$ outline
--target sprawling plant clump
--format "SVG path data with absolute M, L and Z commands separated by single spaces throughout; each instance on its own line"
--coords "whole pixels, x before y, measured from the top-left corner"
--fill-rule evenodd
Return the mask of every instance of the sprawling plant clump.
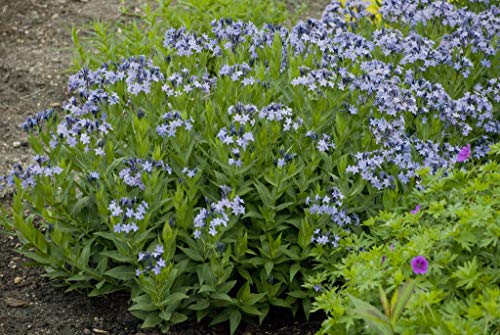
M 199 33 L 181 28 L 167 28 L 161 44 L 148 55 L 134 55 L 93 68 L 83 68 L 69 79 L 70 98 L 64 105 L 65 116 L 46 111 L 26 122 L 36 156 L 28 168 L 15 167 L 5 181 L 16 186 L 12 223 L 23 246 L 21 252 L 45 267 L 48 277 L 64 282 L 70 289 L 87 290 L 92 297 L 123 289 L 131 293 L 131 313 L 144 320 L 144 327 L 160 326 L 164 329 L 188 319 L 209 317 L 213 324 L 229 320 L 233 333 L 243 317 L 257 317 L 261 322 L 273 306 L 289 308 L 294 314 L 301 306 L 307 316 L 320 285 L 307 285 L 315 267 L 334 263 L 352 252 L 345 244 L 368 229 L 358 223 L 379 210 L 394 206 L 402 195 L 422 183 L 416 172 L 425 167 L 432 173 L 485 157 L 491 143 L 498 141 L 500 129 L 498 62 L 499 7 L 483 2 L 464 8 L 439 1 L 384 1 L 379 19 L 369 12 L 362 1 L 332 2 L 320 18 L 300 22 L 290 30 L 271 24 L 260 27 L 248 22 L 221 19 L 212 21 L 212 33 Z M 23 217 L 25 207 L 34 214 Z
M 492 161 L 468 171 L 457 169 L 446 175 L 425 176 L 425 190 L 412 192 L 409 197 L 416 206 L 410 210 L 385 211 L 363 223 L 370 231 L 370 235 L 365 234 L 359 239 L 354 239 L 344 245 L 357 251 L 351 253 L 340 263 L 330 267 L 323 275 L 337 281 L 345 283 L 341 289 L 327 290 L 317 298 L 316 307 L 325 310 L 331 317 L 323 323 L 322 334 L 360 334 L 366 321 L 370 326 L 370 330 L 375 334 L 496 334 L 500 326 L 500 262 L 498 242 L 500 238 L 500 166 L 493 156 Z M 389 304 L 386 291 L 399 291 Z M 500 156 L 500 144 L 496 144 L 495 153 Z M 407 286 L 415 290 L 408 290 L 404 293 Z

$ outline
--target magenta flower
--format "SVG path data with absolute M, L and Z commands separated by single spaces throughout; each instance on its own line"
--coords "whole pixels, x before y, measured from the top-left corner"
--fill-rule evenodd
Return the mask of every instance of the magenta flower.
M 415 208 L 416 209 L 414 209 L 409 212 L 413 215 L 416 215 L 420 210 L 421 209 L 420 205 L 417 204 Z
M 463 162 L 467 160 L 470 157 L 471 153 L 471 145 L 469 144 L 467 144 L 467 146 L 461 148 L 460 152 L 458 154 L 457 158 L 457 162 Z
M 419 256 L 421 255 L 414 257 L 411 261 L 411 263 L 412 269 L 415 274 L 425 274 L 427 271 L 428 267 L 428 263 L 427 259 L 423 256 Z

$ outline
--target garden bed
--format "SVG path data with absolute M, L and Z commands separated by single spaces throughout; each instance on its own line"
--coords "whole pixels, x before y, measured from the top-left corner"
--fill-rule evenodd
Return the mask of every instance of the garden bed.
M 289 30 L 280 24 L 294 22 L 283 3 L 243 0 L 235 7 L 193 0 L 190 6 L 146 7 L 141 17 L 134 1 L 119 2 L 58 0 L 48 4 L 29 1 L 0 5 L 2 43 L 0 73 L 6 79 L 0 88 L 3 112 L 0 116 L 0 170 L 1 224 L 19 238 L 0 233 L 0 332 L 8 334 L 155 334 L 161 331 L 176 334 L 307 334 L 354 333 L 377 329 L 385 334 L 438 332 L 456 334 L 498 329 L 498 262 L 498 164 L 500 128 L 498 66 L 498 7 L 484 0 L 459 1 L 385 2 L 379 10 L 360 2 L 331 2 L 320 19 L 301 21 Z M 315 4 L 305 15 L 318 16 L 324 4 Z M 64 74 L 76 49 L 72 77 Z M 28 257 L 45 268 L 25 267 Z M 85 23 L 97 17 L 100 22 L 80 31 Z
M 29 116 L 48 106 L 58 108 L 66 97 L 68 73 L 72 55 L 71 24 L 80 27 L 94 19 L 110 22 L 117 20 L 130 20 L 131 16 L 122 14 L 119 10 L 121 2 L 117 0 L 67 0 L 39 1 L 27 0 L 11 1 L 0 1 L 0 60 L 0 75 L 3 79 L 0 86 L 0 175 L 7 174 L 14 163 L 25 165 L 31 157 L 27 137 L 20 124 Z M 42 268 L 24 266 L 28 261 L 13 250 L 18 246 L 17 239 L 4 234 L 4 229 L 0 226 L 0 334 L 54 334 L 74 335 L 87 334 L 156 334 L 156 332 L 140 330 L 140 322 L 128 313 L 128 295 L 118 293 L 106 298 L 90 298 L 75 292 L 65 293 L 63 288 L 54 287 L 43 275 Z M 277 317 L 275 322 L 270 322 L 262 327 L 241 331 L 246 334 L 312 334 L 320 327 L 321 317 L 311 322 L 288 320 Z M 171 334 L 225 334 L 224 326 L 209 329 L 206 322 L 177 328 Z M 307 15 L 319 14 L 324 6 L 316 2 L 308 10 Z M 132 13 L 143 1 L 127 0 L 124 5 L 129 6 Z M 11 199 L 10 194 L 1 194 L 0 202 L 9 207 Z

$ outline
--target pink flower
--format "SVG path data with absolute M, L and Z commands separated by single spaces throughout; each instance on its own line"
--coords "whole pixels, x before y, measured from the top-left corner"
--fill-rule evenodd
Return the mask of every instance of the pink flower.
M 415 274 L 425 274 L 427 271 L 428 267 L 428 263 L 427 259 L 423 256 L 419 256 L 421 255 L 414 257 L 411 261 L 411 263 L 412 269 Z
M 462 148 L 458 154 L 457 158 L 457 162 L 463 162 L 467 160 L 470 157 L 471 153 L 471 145 L 469 144 L 466 145 L 468 146 L 462 147 Z
M 409 212 L 413 215 L 416 215 L 420 210 L 421 209 L 420 205 L 417 204 L 415 208 L 416 209 L 414 209 Z

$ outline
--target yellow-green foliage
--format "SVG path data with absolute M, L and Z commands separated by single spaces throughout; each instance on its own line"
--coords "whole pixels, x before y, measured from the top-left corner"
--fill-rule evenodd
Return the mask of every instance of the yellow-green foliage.
M 404 283 L 416 278 L 417 286 L 405 312 L 388 334 L 498 334 L 500 323 L 500 261 L 498 243 L 500 239 L 500 166 L 495 159 L 500 152 L 500 145 L 493 146 L 491 162 L 476 167 L 468 171 L 457 169 L 447 176 L 424 176 L 426 186 L 424 191 L 414 191 L 408 199 L 415 205 L 419 204 L 422 209 L 413 215 L 410 208 L 381 213 L 363 223 L 364 229 L 369 232 L 361 240 L 353 239 L 350 244 L 352 253 L 339 264 L 334 266 L 329 273 L 332 282 L 346 283 L 340 288 L 334 288 L 317 298 L 316 308 L 325 310 L 331 316 L 323 325 L 322 334 L 359 334 L 366 322 L 356 320 L 352 300 L 360 299 L 371 304 L 379 311 L 383 312 L 379 288 L 388 296 Z M 423 255 L 429 262 L 429 268 L 426 274 L 417 275 L 412 272 L 410 260 L 417 255 Z M 372 327 L 370 334 L 379 334 Z

